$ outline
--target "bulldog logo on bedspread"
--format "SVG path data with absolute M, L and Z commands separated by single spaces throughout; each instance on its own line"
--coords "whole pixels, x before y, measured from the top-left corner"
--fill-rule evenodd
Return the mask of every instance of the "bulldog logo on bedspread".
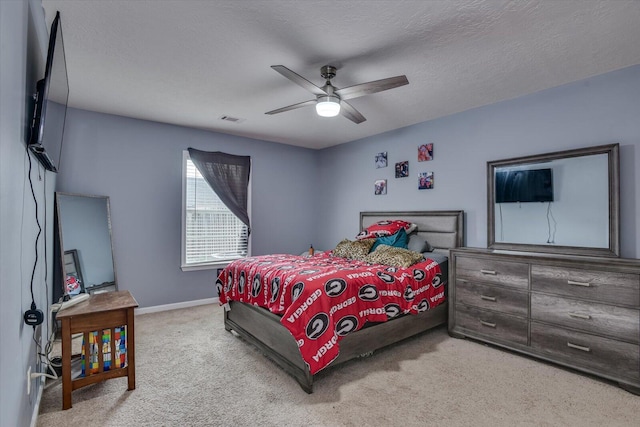
M 254 276 L 252 287 L 252 295 L 255 299 L 260 293 L 261 284 L 260 286 L 261 279 L 260 274 L 259 273 Z
M 342 279 L 337 278 L 328 280 L 325 284 L 325 293 L 330 297 L 336 297 L 342 294 L 346 290 L 347 286 L 346 281 Z
M 223 288 L 223 283 L 221 279 L 219 277 L 216 282 L 216 285 L 219 298 L 222 294 Z
M 336 324 L 335 328 L 336 332 L 339 336 L 344 336 L 353 331 L 357 329 L 358 325 L 358 321 L 356 316 L 351 315 L 347 315 L 339 320 Z
M 392 283 L 395 281 L 394 277 L 381 271 L 379 271 L 376 273 L 380 279 L 387 283 Z
M 368 284 L 360 288 L 358 295 L 361 300 L 366 301 L 374 301 L 378 299 L 379 295 L 377 289 L 374 285 Z
M 241 295 L 245 294 L 244 293 L 245 285 L 246 283 L 245 270 L 241 271 L 240 276 L 238 287 L 238 293 Z
M 442 275 L 441 273 L 437 273 L 434 277 L 432 281 L 432 284 L 434 288 L 437 288 L 442 285 Z
M 277 299 L 279 295 L 280 289 L 280 279 L 279 277 L 275 277 L 271 282 L 271 294 L 272 292 L 271 299 L 271 303 L 274 303 Z
M 413 290 L 409 284 L 405 289 L 404 294 L 404 299 L 407 301 L 411 301 L 415 298 L 415 294 Z
M 413 272 L 414 279 L 419 282 L 420 281 L 424 280 L 426 275 L 424 271 L 420 269 L 414 269 Z
M 325 313 L 322 312 L 315 315 L 309 322 L 306 327 L 306 334 L 309 339 L 315 340 L 319 338 L 327 330 L 329 323 L 329 316 Z
M 302 282 L 297 282 L 292 288 L 291 292 L 292 302 L 298 299 L 298 298 L 301 294 L 304 288 L 304 283 Z
M 401 307 L 397 304 L 390 303 L 392 304 L 386 304 L 384 308 L 388 318 L 390 319 L 395 317 L 399 315 L 401 311 Z
M 420 301 L 420 302 L 416 307 L 417 312 L 423 312 L 428 310 L 429 308 L 429 304 L 426 298 Z
M 225 288 L 225 292 L 229 292 L 231 288 L 233 281 L 233 274 L 231 270 L 228 271 L 227 282 Z

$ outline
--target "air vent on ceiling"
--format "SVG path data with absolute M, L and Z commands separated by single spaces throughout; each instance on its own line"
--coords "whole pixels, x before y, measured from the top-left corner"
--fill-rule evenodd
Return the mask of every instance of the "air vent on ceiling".
M 222 115 L 224 116 L 219 117 L 219 119 L 225 121 L 233 123 L 240 123 L 244 121 L 246 119 L 234 117 L 226 115 Z

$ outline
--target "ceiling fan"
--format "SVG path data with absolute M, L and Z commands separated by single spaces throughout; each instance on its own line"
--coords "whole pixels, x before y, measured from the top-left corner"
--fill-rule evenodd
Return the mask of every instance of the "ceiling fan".
M 360 84 L 340 89 L 331 84 L 331 79 L 335 77 L 337 71 L 336 67 L 329 65 L 321 67 L 321 75 L 326 81 L 325 86 L 319 87 L 282 65 L 273 65 L 273 69 L 300 86 L 314 94 L 317 98 L 274 110 L 264 113 L 271 115 L 308 106 L 315 105 L 317 114 L 324 117 L 333 117 L 340 114 L 357 124 L 364 122 L 366 118 L 350 104 L 346 100 L 352 99 L 405 85 L 409 83 L 405 75 L 397 76 Z

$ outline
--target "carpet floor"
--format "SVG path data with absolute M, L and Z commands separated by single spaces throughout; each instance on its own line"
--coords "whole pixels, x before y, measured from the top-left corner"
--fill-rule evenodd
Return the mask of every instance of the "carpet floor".
M 118 378 L 73 391 L 73 407 L 63 412 L 61 380 L 48 381 L 42 397 L 37 425 L 42 427 L 90 425 L 97 426 L 500 426 L 640 426 L 640 397 L 629 393 L 608 382 L 472 341 L 450 338 L 443 326 L 360 359 L 323 371 L 315 382 L 313 394 L 305 394 L 295 381 L 253 347 L 224 329 L 221 308 L 215 304 L 136 316 L 136 390 L 127 391 L 127 378 Z

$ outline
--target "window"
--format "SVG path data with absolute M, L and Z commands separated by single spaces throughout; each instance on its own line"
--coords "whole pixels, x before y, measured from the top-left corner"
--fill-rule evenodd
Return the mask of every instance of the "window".
M 182 270 L 188 270 L 206 268 L 214 268 L 240 258 L 247 256 L 249 251 L 248 227 L 230 211 L 206 182 L 189 157 L 188 151 L 184 151 L 183 158 L 183 204 L 182 227 Z

